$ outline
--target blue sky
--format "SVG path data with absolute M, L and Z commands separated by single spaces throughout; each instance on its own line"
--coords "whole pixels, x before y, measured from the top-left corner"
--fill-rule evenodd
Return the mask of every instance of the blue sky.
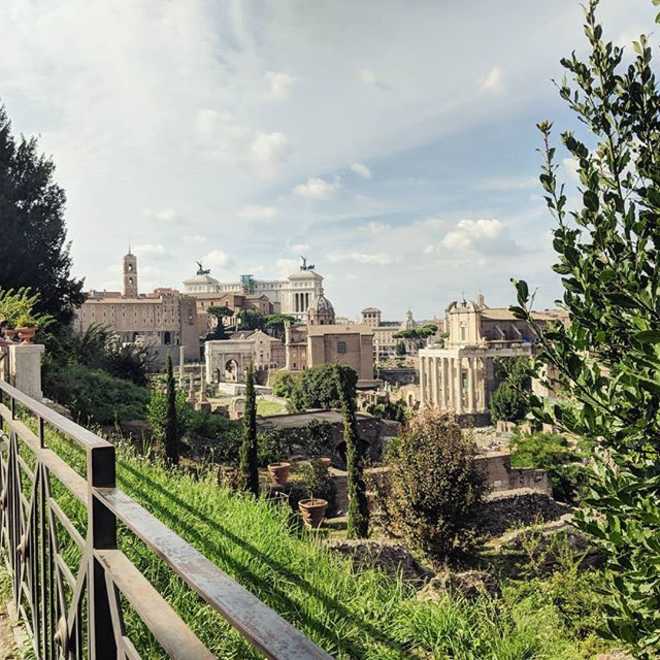
M 141 289 L 180 285 L 201 259 L 217 278 L 236 280 L 242 272 L 269 279 L 289 273 L 304 253 L 326 278 L 326 290 L 339 314 L 354 316 L 367 304 L 381 307 L 386 318 L 399 319 L 409 307 L 419 319 L 440 315 L 453 298 L 483 293 L 493 306 L 512 302 L 510 276 L 524 277 L 537 288 L 539 306 L 550 305 L 560 290 L 551 270 L 550 220 L 539 193 L 536 121 L 549 118 L 560 128 L 574 127 L 574 120 L 561 105 L 550 79 L 562 75 L 559 59 L 574 49 L 584 51 L 580 6 L 573 0 L 552 0 L 365 2 L 235 2 L 139 0 L 115 4 L 102 0 L 5 0 L 0 7 L 0 95 L 18 132 L 40 135 L 41 146 L 57 163 L 57 178 L 68 194 L 67 218 L 76 272 L 93 288 L 119 288 L 120 260 L 130 240 L 140 258 Z M 654 27 L 652 0 L 601 0 L 606 36 L 621 46 Z M 570 161 L 561 168 L 571 186 L 574 180 Z

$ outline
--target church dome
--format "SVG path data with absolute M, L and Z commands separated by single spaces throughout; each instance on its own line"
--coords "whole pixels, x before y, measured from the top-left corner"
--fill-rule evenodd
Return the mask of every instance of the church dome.
M 332 304 L 321 290 L 320 294 L 313 300 L 307 311 L 308 319 L 311 324 L 326 325 L 335 323 L 335 312 Z

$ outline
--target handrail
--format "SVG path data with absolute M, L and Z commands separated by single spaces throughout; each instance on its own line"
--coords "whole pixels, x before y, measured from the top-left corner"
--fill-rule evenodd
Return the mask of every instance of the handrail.
M 83 589 L 87 589 L 88 613 L 88 658 L 136 657 L 136 651 L 124 628 L 118 591 L 123 593 L 155 637 L 173 657 L 213 657 L 142 574 L 116 546 L 117 522 L 123 523 L 265 657 L 280 660 L 329 659 L 328 655 L 288 622 L 207 559 L 133 499 L 116 487 L 114 445 L 0 380 L 0 393 L 9 396 L 9 407 L 0 402 L 0 541 L 9 558 L 15 602 L 26 601 L 21 608 L 39 658 L 57 658 L 56 644 L 65 657 L 83 657 Z M 56 519 L 71 536 L 73 525 L 50 495 L 50 473 L 88 509 L 88 531 L 78 576 L 71 574 L 58 551 Z M 65 434 L 87 453 L 87 475 L 83 478 L 45 444 L 44 423 Z M 18 441 L 25 443 L 37 461 L 29 502 L 22 497 L 21 480 L 25 478 Z M 35 415 L 39 423 L 38 435 L 16 417 L 16 403 Z M 74 580 L 76 586 L 73 602 L 66 608 L 61 582 Z M 37 577 L 49 574 L 49 585 L 39 584 Z M 38 598 L 45 588 L 50 590 L 48 598 Z M 81 536 L 73 539 L 79 546 Z M 175 638 L 182 643 L 177 650 Z

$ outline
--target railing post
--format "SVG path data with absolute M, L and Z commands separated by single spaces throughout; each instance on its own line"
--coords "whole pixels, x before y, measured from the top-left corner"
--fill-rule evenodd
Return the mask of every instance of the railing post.
M 87 451 L 87 477 L 89 490 L 88 501 L 88 548 L 89 556 L 88 589 L 89 651 L 91 660 L 116 660 L 117 653 L 107 586 L 103 567 L 94 556 L 94 549 L 117 549 L 117 525 L 115 515 L 94 496 L 94 488 L 115 488 L 115 449 L 113 445 L 93 447 Z

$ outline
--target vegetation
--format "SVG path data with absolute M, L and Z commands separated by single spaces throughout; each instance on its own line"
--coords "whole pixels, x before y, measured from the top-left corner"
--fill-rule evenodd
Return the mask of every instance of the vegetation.
M 400 340 L 396 342 L 395 348 L 395 352 L 396 356 L 402 357 L 406 355 L 407 353 L 405 342 L 401 340 Z
M 393 401 L 388 400 L 384 402 L 376 404 L 372 404 L 368 406 L 367 411 L 370 414 L 387 420 L 391 420 L 403 423 L 407 421 L 409 413 L 409 409 L 405 402 L 401 400 Z
M 660 319 L 658 293 L 660 282 L 660 96 L 652 64 L 652 49 L 645 35 L 633 44 L 634 60 L 624 66 L 622 49 L 603 39 L 603 30 L 596 17 L 597 0 L 590 0 L 586 7 L 585 33 L 591 49 L 587 62 L 580 61 L 575 53 L 561 61 L 571 80 L 564 79 L 559 86 L 560 95 L 591 133 L 585 143 L 568 131 L 561 134 L 563 144 L 578 165 L 580 206 L 568 214 L 565 188 L 557 182 L 556 149 L 550 145 L 552 124 L 546 121 L 538 125 L 544 141 L 544 164 L 540 178 L 551 214 L 556 222 L 553 244 L 559 259 L 553 269 L 563 277 L 563 303 L 570 315 L 571 325 L 558 325 L 544 332 L 537 327 L 543 349 L 535 367 L 552 366 L 571 401 L 557 403 L 552 410 L 544 410 L 541 401 L 532 396 L 535 415 L 591 442 L 594 448 L 589 465 L 587 491 L 577 522 L 607 557 L 608 633 L 632 649 L 638 657 L 656 657 L 660 649 L 660 538 L 660 465 L 658 439 L 660 435 Z M 516 282 L 518 304 L 512 311 L 532 324 L 531 308 L 534 301 L 525 282 Z
M 236 326 L 237 330 L 263 330 L 265 323 L 265 317 L 260 311 L 249 309 L 243 309 L 236 314 Z
M 337 504 L 336 499 L 337 491 L 334 479 L 329 474 L 328 469 L 324 463 L 317 459 L 313 459 L 299 467 L 292 480 L 287 485 L 287 492 L 289 499 L 289 503 L 293 511 L 297 511 L 299 500 L 309 498 L 318 498 L 326 500 L 328 504 L 326 515 L 331 516 L 336 512 Z
M 83 302 L 82 281 L 70 277 L 71 263 L 64 219 L 65 193 L 53 180 L 55 167 L 52 161 L 39 153 L 36 138 L 16 140 L 11 131 L 11 124 L 4 107 L 0 104 L 0 217 L 2 221 L 2 240 L 0 244 L 0 281 L 5 289 L 19 289 L 27 287 L 41 295 L 35 305 L 35 314 L 50 314 L 60 322 L 65 323 L 71 319 L 74 307 Z
M 300 373 L 283 370 L 279 370 L 270 375 L 270 384 L 273 394 L 287 399 L 291 397 L 294 389 L 295 389 L 302 376 Z
M 527 358 L 507 358 L 501 359 L 497 358 L 495 362 L 496 378 L 500 383 L 492 396 L 489 404 L 492 421 L 519 421 L 525 418 L 529 411 L 528 399 L 531 388 L 531 379 L 528 372 L 529 365 Z
M 207 314 L 213 316 L 216 320 L 215 328 L 208 338 L 212 340 L 221 340 L 226 338 L 224 318 L 233 316 L 235 311 L 226 306 L 212 306 L 207 309 Z
M 415 328 L 399 331 L 393 335 L 394 338 L 411 339 L 415 339 L 422 340 L 427 338 L 436 334 L 438 330 L 438 325 L 431 323 L 425 323 Z
M 171 403 L 167 380 L 164 387 L 159 383 L 155 383 L 151 390 L 147 407 L 147 420 L 151 428 L 153 437 L 164 450 L 167 445 L 168 424 L 171 418 L 170 407 Z M 186 399 L 186 394 L 179 389 L 175 394 L 176 436 L 179 440 L 189 431 L 194 412 Z
M 260 416 L 269 416 L 283 414 L 287 413 L 286 405 L 277 401 L 267 400 L 269 399 L 260 398 L 257 402 L 257 414 Z
M 344 422 L 343 438 L 346 445 L 348 503 L 347 519 L 347 538 L 367 538 L 369 528 L 369 512 L 364 475 L 364 466 L 366 451 L 366 444 L 358 432 L 355 408 L 355 387 L 354 376 L 355 372 L 351 369 L 342 368 L 338 365 L 334 365 L 334 372 L 337 389 L 339 393 Z
M 167 364 L 166 397 L 166 415 L 164 433 L 165 439 L 164 446 L 166 462 L 170 465 L 178 465 L 179 461 L 179 443 L 180 439 L 179 428 L 177 417 L 176 394 L 176 387 L 173 372 L 173 367 L 171 355 L 168 355 Z
M 398 441 L 388 447 L 388 456 L 391 469 L 380 489 L 386 529 L 404 540 L 408 546 L 421 552 L 431 560 L 442 560 L 474 548 L 475 536 L 468 524 L 475 505 L 479 504 L 486 492 L 485 477 L 475 462 L 476 448 L 470 438 L 463 434 L 455 420 L 436 411 L 426 411 L 411 420 Z
M 105 425 L 118 423 L 122 421 L 145 419 L 149 394 L 146 388 L 137 386 L 128 381 L 113 377 L 105 371 L 76 364 L 61 366 L 51 366 L 44 371 L 43 388 L 48 397 L 69 409 L 74 418 L 82 423 Z
M 583 580 L 572 573 L 555 574 L 547 581 L 538 578 L 522 583 L 505 583 L 502 598 L 481 597 L 472 602 L 447 596 L 436 602 L 417 601 L 414 589 L 373 569 L 356 572 L 350 562 L 336 557 L 306 533 L 292 534 L 288 508 L 236 494 L 217 485 L 215 473 L 198 478 L 137 457 L 121 445 L 118 450 L 117 482 L 120 487 L 216 564 L 332 655 L 340 659 L 390 660 L 414 657 L 491 658 L 552 658 L 556 660 L 588 660 L 609 646 L 595 637 L 592 624 L 602 616 L 602 604 L 585 600 L 598 580 L 598 573 L 588 572 Z M 160 559 L 120 525 L 119 534 L 120 547 L 218 658 L 260 658 L 227 623 L 166 568 Z M 162 652 L 129 609 L 126 618 L 128 634 L 143 657 L 162 657 Z M 85 469 L 85 453 L 48 430 L 47 443 L 83 474 Z M 52 481 L 55 497 L 85 536 L 86 514 L 72 497 L 66 498 L 58 481 Z M 62 548 L 69 565 L 76 569 L 79 556 L 72 543 Z
M 295 412 L 301 412 L 308 409 L 328 409 L 341 407 L 342 395 L 339 389 L 339 380 L 336 375 L 337 368 L 341 373 L 341 381 L 348 389 L 349 396 L 354 399 L 358 377 L 356 372 L 350 367 L 343 365 L 327 364 L 306 369 L 299 378 L 294 381 L 294 385 L 288 398 L 291 409 Z
M 6 290 L 0 289 L 0 323 L 4 326 L 13 329 L 24 327 L 32 327 L 44 329 L 54 322 L 54 318 L 48 314 L 41 314 L 35 311 L 40 299 L 40 293 L 32 293 L 29 287 L 22 287 L 15 291 L 12 289 Z
M 252 493 L 255 497 L 259 495 L 258 454 L 256 417 L 256 400 L 254 374 L 254 368 L 251 362 L 247 368 L 246 381 L 245 406 L 243 420 L 243 436 L 240 451 L 240 463 L 239 467 L 241 488 L 246 491 Z
M 289 323 L 291 325 L 295 325 L 297 321 L 296 321 L 295 317 L 285 314 L 274 314 L 266 316 L 264 324 L 264 329 L 274 337 L 283 338 L 285 334 L 285 323 Z
M 539 432 L 530 434 L 516 432 L 513 437 L 511 444 L 511 459 L 513 467 L 522 467 L 542 469 L 546 471 L 552 484 L 554 498 L 563 502 L 571 503 L 576 501 L 581 487 L 585 481 L 583 458 L 586 455 L 575 446 L 570 444 L 564 435 L 559 434 Z

